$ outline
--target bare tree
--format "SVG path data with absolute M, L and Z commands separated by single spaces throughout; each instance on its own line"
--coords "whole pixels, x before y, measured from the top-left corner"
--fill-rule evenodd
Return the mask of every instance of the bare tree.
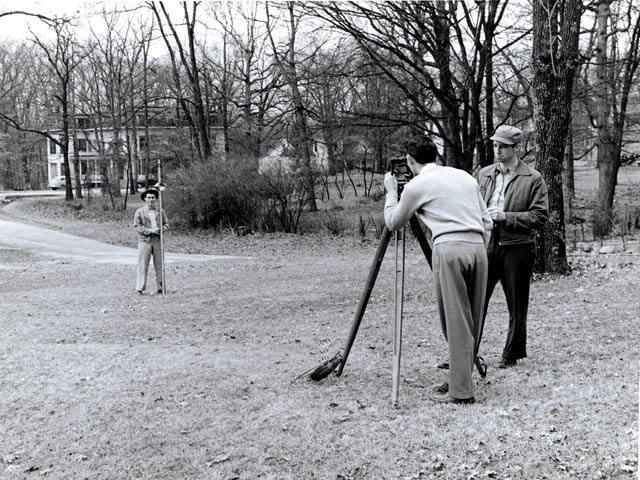
M 51 74 L 51 92 L 59 108 L 58 113 L 58 120 L 61 125 L 61 136 L 52 135 L 44 125 L 37 126 L 23 124 L 20 119 L 0 112 L 0 119 L 17 130 L 34 133 L 44 136 L 60 147 L 63 155 L 63 166 L 65 178 L 65 199 L 68 201 L 73 199 L 73 193 L 71 181 L 71 172 L 69 160 L 70 126 L 70 91 L 72 75 L 78 64 L 78 60 L 73 53 L 73 36 L 68 19 L 58 19 L 52 22 L 37 16 L 45 21 L 53 31 L 55 39 L 52 43 L 33 34 L 33 43 L 38 46 L 44 57 Z
M 192 2 L 192 10 L 190 15 L 187 6 L 187 2 L 182 2 L 187 36 L 187 46 L 184 45 L 162 1 L 148 3 L 154 14 L 159 28 L 168 50 L 171 60 L 176 93 L 179 103 L 188 122 L 193 131 L 195 145 L 198 156 L 202 160 L 208 159 L 211 155 L 211 145 L 209 135 L 208 117 L 203 100 L 201 88 L 202 74 L 196 57 L 195 28 L 197 24 L 196 18 L 197 8 L 200 2 Z M 184 95 L 180 73 L 182 68 L 185 72 L 190 90 L 189 98 Z M 165 24 L 169 31 L 165 31 Z
M 548 188 L 550 215 L 549 220 L 543 228 L 539 243 L 538 267 L 544 272 L 565 273 L 569 270 L 566 255 L 566 247 L 564 241 L 564 207 L 562 183 L 562 167 L 568 131 L 571 118 L 572 92 L 575 74 L 580 61 L 578 48 L 579 30 L 583 4 L 578 0 L 535 0 L 533 4 L 533 46 L 532 50 L 534 115 L 536 143 L 536 166 L 545 179 Z
M 21 126 L 39 127 L 45 124 L 45 116 L 42 108 L 43 86 L 39 79 L 44 74 L 40 59 L 34 56 L 32 47 L 23 44 L 13 47 L 9 45 L 0 46 L 0 108 L 1 118 L 9 117 Z M 0 189 L 20 189 L 37 188 L 46 178 L 46 162 L 42 161 L 45 156 L 46 141 L 42 134 L 18 130 L 9 125 L 9 122 L 4 121 L 0 135 Z
M 599 184 L 596 209 L 593 218 L 593 230 L 595 235 L 602 236 L 609 234 L 613 225 L 613 204 L 618 172 L 621 165 L 622 148 L 629 98 L 640 60 L 640 17 L 638 6 L 630 1 L 616 2 L 616 9 L 612 10 L 612 0 L 599 0 L 597 4 L 597 40 L 595 64 L 597 82 L 593 91 L 596 103 L 597 155 L 599 171 Z
M 351 35 L 372 60 L 404 93 L 417 115 L 413 116 L 414 128 L 420 131 L 433 130 L 443 138 L 444 154 L 447 164 L 468 170 L 472 169 L 474 153 L 485 134 L 482 129 L 483 120 L 494 115 L 488 110 L 493 103 L 486 102 L 482 87 L 486 79 L 494 52 L 492 46 L 496 27 L 507 4 L 494 1 L 486 7 L 483 2 L 471 10 L 465 2 L 391 2 L 371 3 L 351 2 L 313 3 L 316 13 L 337 28 Z M 437 100 L 437 109 L 428 100 L 431 96 Z
M 310 211 L 314 212 L 318 210 L 315 197 L 315 175 L 311 161 L 310 138 L 307 120 L 307 112 L 299 86 L 300 79 L 297 71 L 296 52 L 296 37 L 299 21 L 295 11 L 296 2 L 290 1 L 286 3 L 288 30 L 288 39 L 284 52 L 277 47 L 273 34 L 272 19 L 269 10 L 269 2 L 266 3 L 267 31 L 273 50 L 275 60 L 288 84 L 294 113 L 294 151 L 301 159 L 301 172 L 305 180 L 306 200 L 305 204 Z

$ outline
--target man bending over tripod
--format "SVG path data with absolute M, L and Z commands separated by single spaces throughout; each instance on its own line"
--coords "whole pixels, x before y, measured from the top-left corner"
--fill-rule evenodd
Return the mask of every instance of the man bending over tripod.
M 384 211 L 385 223 L 390 230 L 397 230 L 404 227 L 414 214 L 431 230 L 433 245 L 433 274 L 441 326 L 448 343 L 450 369 L 448 392 L 429 395 L 432 400 L 442 403 L 474 403 L 474 397 L 472 376 L 475 350 L 482 330 L 483 314 L 488 267 L 486 251 L 493 223 L 475 180 L 465 171 L 449 167 L 438 166 L 434 163 L 438 155 L 436 146 L 428 137 L 420 136 L 406 142 L 403 146 L 409 168 L 414 176 L 405 186 L 399 200 L 397 179 L 390 172 L 385 175 L 384 184 L 387 191 Z

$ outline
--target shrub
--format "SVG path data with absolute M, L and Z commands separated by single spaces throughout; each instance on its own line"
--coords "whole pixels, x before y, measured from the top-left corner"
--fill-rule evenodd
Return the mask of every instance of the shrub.
M 263 186 L 258 174 L 245 167 L 239 162 L 227 162 L 221 159 L 213 159 L 207 162 L 195 162 L 189 166 L 175 171 L 167 176 L 167 190 L 165 196 L 165 207 L 175 223 L 182 223 L 194 228 L 214 228 L 244 226 L 255 228 L 260 227 L 263 207 Z
M 214 159 L 208 162 L 196 162 L 189 166 L 178 170 L 167 176 L 168 189 L 165 198 L 165 208 L 176 224 L 181 223 L 193 228 L 235 228 L 239 226 L 247 227 L 252 230 L 279 231 L 297 234 L 299 221 L 304 207 L 307 189 L 303 177 L 299 174 L 293 173 L 259 174 L 253 165 L 248 165 L 240 159 L 232 162 L 219 159 Z
M 301 175 L 293 173 L 269 173 L 260 176 L 261 182 L 261 194 L 263 198 L 263 210 L 261 228 L 268 231 L 274 230 L 289 233 L 297 233 L 301 215 L 304 208 L 307 189 Z

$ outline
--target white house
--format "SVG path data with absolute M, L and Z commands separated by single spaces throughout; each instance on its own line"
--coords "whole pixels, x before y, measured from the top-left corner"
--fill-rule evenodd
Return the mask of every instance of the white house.
M 129 139 L 126 138 L 127 130 L 122 127 L 119 132 L 121 154 L 126 155 L 128 146 L 131 146 L 134 178 L 145 173 L 144 163 L 146 146 L 149 141 L 151 170 L 155 170 L 155 164 L 158 156 L 166 153 L 166 144 L 172 140 L 177 128 L 172 121 L 161 116 L 154 116 L 146 130 L 142 125 L 136 129 L 135 139 L 133 137 L 133 129 L 129 129 Z M 100 171 L 99 167 L 101 159 L 109 162 L 108 168 L 113 168 L 112 161 L 112 153 L 114 146 L 114 131 L 112 127 L 95 128 L 89 116 L 78 116 L 76 120 L 76 126 L 75 131 L 80 162 L 80 176 L 93 175 L 98 175 Z M 64 160 L 61 148 L 54 142 L 48 139 L 47 146 L 48 178 L 64 175 Z M 222 145 L 222 128 L 213 126 L 211 130 L 213 145 Z M 74 176 L 74 145 L 73 138 L 69 140 L 69 160 L 72 178 Z M 59 138 L 63 135 L 61 130 L 53 130 L 49 132 L 53 137 Z M 138 126 L 143 124 L 143 118 L 138 118 Z M 74 136 L 74 129 L 70 129 L 70 137 Z M 145 131 L 149 132 L 147 140 Z M 120 179 L 127 181 L 125 177 Z
M 259 173 L 264 174 L 276 174 L 291 173 L 296 170 L 298 158 L 289 156 L 288 152 L 292 150 L 291 145 L 287 139 L 282 139 L 279 144 L 265 155 L 259 159 Z M 312 142 L 312 154 L 311 158 L 312 168 L 321 169 L 328 169 L 328 158 L 326 145 L 321 141 L 313 139 Z

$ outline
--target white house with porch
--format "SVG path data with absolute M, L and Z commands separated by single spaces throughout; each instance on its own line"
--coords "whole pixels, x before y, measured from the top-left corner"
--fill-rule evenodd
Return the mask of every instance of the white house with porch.
M 81 178 L 89 178 L 92 183 L 99 183 L 101 165 L 113 171 L 113 147 L 118 144 L 119 155 L 126 158 L 131 154 L 131 167 L 134 180 L 145 174 L 146 147 L 148 142 L 149 150 L 149 167 L 151 172 L 155 172 L 156 158 L 167 154 L 167 145 L 175 139 L 177 128 L 172 119 L 158 115 L 151 119 L 147 128 L 139 126 L 135 129 L 120 128 L 117 140 L 112 127 L 96 128 L 93 119 L 88 116 L 77 116 L 75 129 L 70 129 L 69 150 L 69 161 L 72 179 L 75 177 L 74 165 L 75 147 L 77 146 Z M 62 148 L 48 138 L 47 148 L 48 180 L 64 174 L 64 160 Z M 212 146 L 222 145 L 222 127 L 210 126 Z M 128 161 L 125 161 L 120 181 L 126 183 L 126 176 L 128 172 Z M 62 137 L 62 130 L 50 130 L 51 136 L 58 139 Z M 138 125 L 143 125 L 143 118 L 137 118 Z M 73 141 L 74 134 L 77 138 L 76 142 Z

